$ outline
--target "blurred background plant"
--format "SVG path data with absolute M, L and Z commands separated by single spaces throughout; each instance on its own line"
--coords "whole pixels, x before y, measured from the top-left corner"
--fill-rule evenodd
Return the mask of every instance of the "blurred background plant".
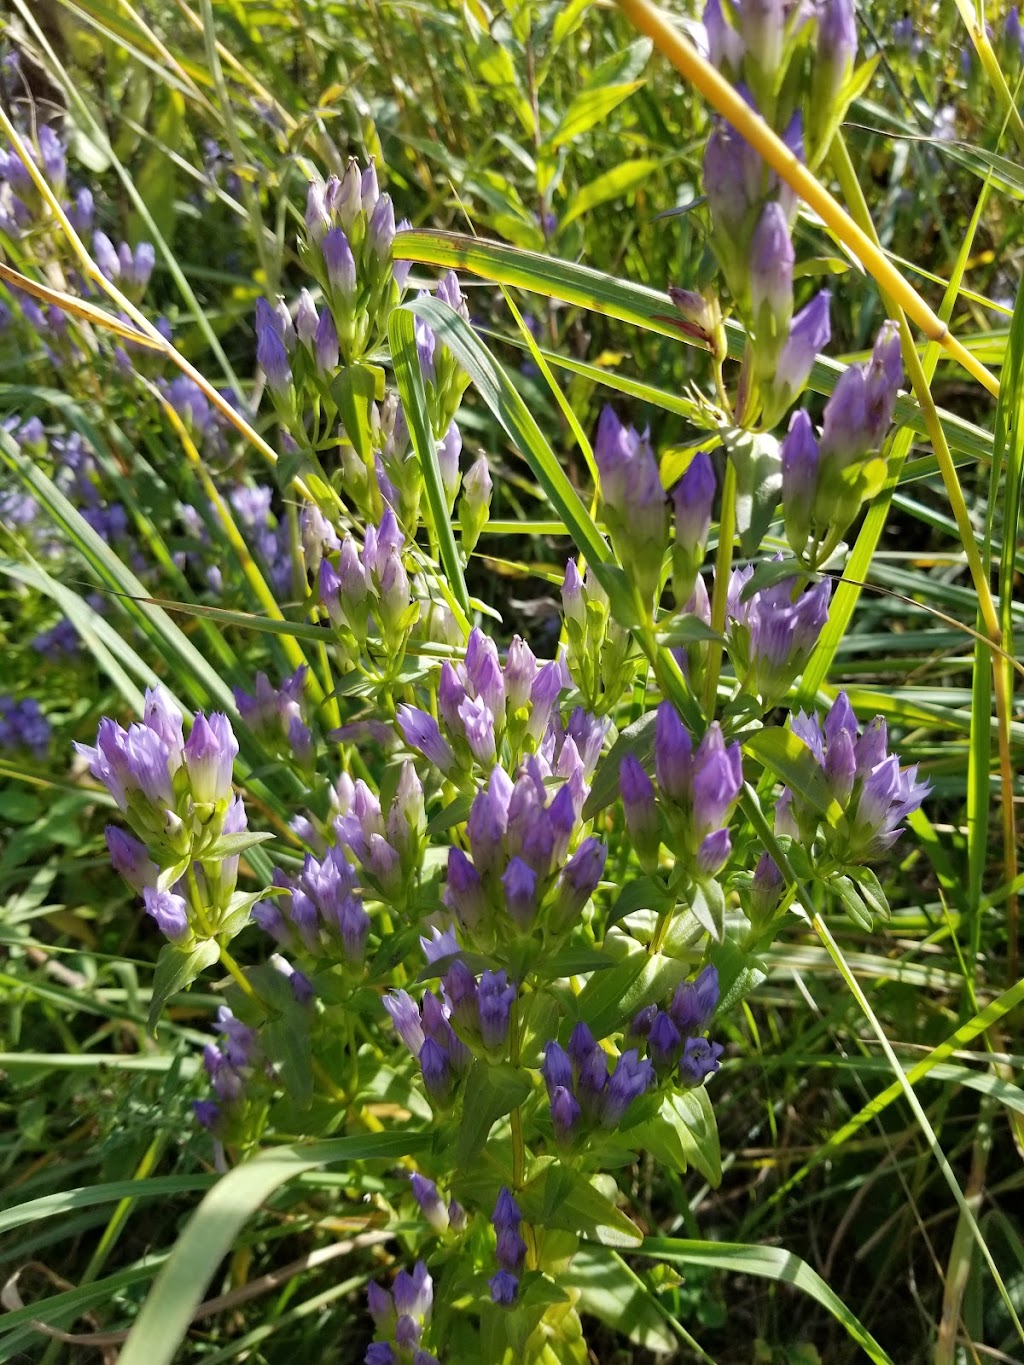
M 339 772 L 380 780 L 387 766 L 359 699 L 386 700 L 405 660 L 372 652 L 373 686 L 339 698 L 323 668 L 323 628 L 309 617 L 307 572 L 338 547 L 300 515 L 311 491 L 328 522 L 339 485 L 360 505 L 362 526 L 381 524 L 376 470 L 354 495 L 349 456 L 289 426 L 282 396 L 291 381 L 350 427 L 353 395 L 378 402 L 387 333 L 370 335 L 356 368 L 373 389 L 316 387 L 331 365 L 329 254 L 307 218 L 307 183 L 373 160 L 397 218 L 421 230 L 409 290 L 437 286 L 425 264 L 459 264 L 463 310 L 516 385 L 558 463 L 581 491 L 594 487 L 587 442 L 607 401 L 648 436 L 668 487 L 715 425 L 715 360 L 665 294 L 710 288 L 717 274 L 700 174 L 712 115 L 613 7 L 586 3 L 238 6 L 183 1 L 149 15 L 127 4 L 13 1 L 3 22 L 2 105 L 56 197 L 42 198 L 9 140 L 0 172 L 2 260 L 42 292 L 0 284 L 0 394 L 5 462 L 0 479 L 0 895 L 2 902 L 4 1261 L 11 1275 L 0 1332 L 5 1357 L 75 1358 L 55 1334 L 127 1329 L 215 1172 L 215 1148 L 191 1107 L 209 1095 L 201 1062 L 226 1001 L 216 970 L 185 993 L 173 980 L 155 1038 L 148 1033 L 161 929 L 110 868 L 103 836 L 114 806 L 70 746 L 93 743 L 101 716 L 142 717 L 144 689 L 161 679 L 189 710 L 241 712 L 239 765 L 250 823 L 277 836 L 274 861 L 296 874 L 311 831 L 336 815 Z M 712 1092 L 724 1156 L 721 1185 L 698 1157 L 685 1176 L 652 1147 L 615 1171 L 645 1243 L 587 1247 L 575 1260 L 573 1287 L 597 1359 L 640 1361 L 674 1349 L 696 1359 L 790 1361 L 858 1359 L 853 1314 L 896 1360 L 1013 1357 L 1021 1347 L 1007 1306 L 882 1051 L 818 937 L 793 917 L 761 958 L 764 980 L 714 1027 L 729 1054 Z M 1014 826 L 1020 723 L 996 706 L 987 631 L 922 407 L 901 396 L 879 500 L 850 530 L 848 579 L 789 699 L 823 714 L 841 685 L 862 722 L 883 714 L 905 763 L 923 763 L 934 794 L 879 873 L 893 919 L 832 918 L 836 939 L 906 1070 L 922 1065 L 919 1097 L 1020 1315 L 1024 1243 L 1012 1211 L 1021 1186 L 1019 1044 L 1008 1022 L 1019 1005 Z M 886 5 L 863 5 L 856 23 L 869 78 L 847 112 L 843 143 L 882 247 L 979 361 L 1002 377 L 1001 407 L 931 347 L 922 352 L 972 528 L 999 593 L 1000 646 L 1014 658 L 1019 492 L 1019 345 L 1009 329 L 1019 276 L 1022 33 L 1015 9 L 976 33 L 953 7 L 915 6 L 896 22 Z M 375 1026 L 353 1134 L 337 1139 L 346 1107 L 320 1093 L 313 1123 L 276 1116 L 278 1141 L 294 1141 L 295 1180 L 258 1174 L 234 1186 L 236 1225 L 204 1205 L 186 1248 L 208 1239 L 206 1267 L 177 1292 L 185 1322 L 204 1293 L 222 1298 L 195 1319 L 185 1351 L 198 1359 L 361 1359 L 373 1332 L 363 1290 L 392 1263 L 413 1266 L 423 1225 L 400 1164 L 358 1163 L 396 1117 L 416 1129 L 430 1116 L 384 1026 Z M 425 399 L 438 443 L 457 410 L 463 479 L 484 455 L 491 489 L 443 503 L 461 533 L 449 615 L 483 601 L 502 652 L 517 632 L 549 660 L 560 643 L 563 574 L 574 545 L 548 493 L 475 384 L 465 383 L 435 337 L 437 365 Z M 838 236 L 804 207 L 792 223 L 796 278 L 829 286 L 833 358 L 866 362 L 887 308 Z M 279 685 L 308 659 L 319 681 L 303 719 L 338 767 L 310 775 L 285 697 L 260 703 L 259 672 Z M 614 711 L 620 733 L 646 709 L 605 626 L 589 709 Z M 288 300 L 295 334 L 280 394 L 259 343 L 259 301 Z M 232 951 L 273 992 L 260 930 L 248 926 Z M 270 880 L 265 848 L 241 848 L 240 888 L 253 896 Z M 839 371 L 819 358 L 805 403 L 816 424 Z M 400 628 L 445 654 L 455 637 L 426 613 Z M 154 327 L 143 346 L 123 305 L 104 306 L 104 279 Z M 319 294 L 299 320 L 314 245 L 323 251 Z M 511 253 L 446 243 L 446 230 L 507 243 Z M 792 1288 L 780 1247 L 823 1277 Z M 322 1154 L 296 1140 L 311 1133 L 353 1146 Z M 438 505 L 417 485 L 432 547 Z M 672 6 L 684 31 L 698 35 L 699 12 Z M 425 554 L 412 586 L 442 579 Z M 734 360 L 743 346 L 733 317 L 723 332 Z M 379 599 L 385 564 L 361 569 Z M 768 548 L 786 545 L 771 503 Z M 384 473 L 399 481 L 405 448 Z

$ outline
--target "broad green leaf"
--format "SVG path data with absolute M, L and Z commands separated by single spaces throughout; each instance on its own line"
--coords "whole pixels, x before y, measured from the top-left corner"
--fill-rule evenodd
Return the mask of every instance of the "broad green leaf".
M 482 1148 L 494 1123 L 524 1102 L 531 1093 L 532 1085 L 525 1072 L 506 1063 L 494 1064 L 483 1059 L 474 1063 L 465 1083 L 462 1120 L 456 1146 L 456 1164 L 461 1167 L 470 1162 Z
M 545 149 L 555 150 L 570 142 L 603 121 L 611 111 L 637 90 L 644 83 L 637 81 L 583 90 L 572 102 L 559 124 L 544 142 Z
M 151 1032 L 155 1029 L 165 1004 L 170 997 L 186 987 L 208 967 L 219 960 L 220 950 L 215 940 L 209 939 L 189 947 L 183 947 L 173 943 L 165 944 L 158 957 L 153 982 L 153 991 L 148 1018 L 148 1026 Z
M 826 819 L 834 827 L 842 817 L 842 811 L 829 790 L 823 771 L 804 741 L 791 731 L 777 727 L 767 727 L 756 732 L 744 741 L 744 750 L 759 763 L 777 776 L 808 805 Z
M 552 1164 L 546 1170 L 537 1188 L 532 1186 L 523 1193 L 522 1205 L 524 1216 L 529 1219 L 531 1210 L 540 1226 L 559 1227 L 610 1247 L 637 1248 L 643 1239 L 640 1229 L 583 1173 L 559 1164 Z

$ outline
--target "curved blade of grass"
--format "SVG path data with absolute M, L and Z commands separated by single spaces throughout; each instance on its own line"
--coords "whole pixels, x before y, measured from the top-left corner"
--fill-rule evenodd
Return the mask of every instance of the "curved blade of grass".
M 212 701 L 234 713 L 234 699 L 230 689 L 191 642 L 161 610 L 151 605 L 145 587 L 111 549 L 49 478 L 23 453 L 6 432 L 0 431 L 0 459 L 14 471 L 105 584 L 121 594 L 129 612 L 154 642 L 186 690 L 204 706 Z
M 463 613 L 462 629 L 467 629 L 470 610 L 469 599 L 460 553 L 456 543 L 444 493 L 437 451 L 426 406 L 426 396 L 418 358 L 414 331 L 415 325 L 412 313 L 405 307 L 394 310 L 390 316 L 388 330 L 396 381 L 407 419 L 411 438 L 421 468 L 441 560 L 450 586 Z
M 43 1218 L 65 1214 L 80 1209 L 118 1201 L 126 1197 L 153 1198 L 208 1189 L 218 1178 L 212 1175 L 199 1174 L 150 1177 L 143 1181 L 125 1180 L 76 1188 L 31 1200 L 0 1212 L 0 1234 Z
M 656 1258 L 669 1264 L 698 1265 L 793 1286 L 806 1294 L 833 1316 L 873 1361 L 883 1365 L 893 1365 L 891 1358 L 823 1279 L 799 1257 L 783 1248 L 732 1243 L 718 1243 L 670 1238 L 647 1238 L 635 1254 Z
M 195 1311 L 220 1260 L 230 1249 L 238 1232 L 261 1204 L 290 1179 L 316 1167 L 335 1163 L 399 1158 L 429 1145 L 429 1134 L 379 1133 L 338 1138 L 308 1145 L 278 1147 L 229 1172 L 207 1194 L 176 1241 L 175 1247 L 151 1290 L 119 1358 L 120 1365 L 172 1365 Z
M 428 322 L 439 339 L 449 348 L 469 374 L 478 393 L 525 459 L 577 547 L 599 574 L 610 562 L 610 550 L 583 502 L 560 465 L 550 445 L 505 372 L 464 320 L 444 303 L 432 298 L 413 300 L 404 310 L 411 326 L 413 312 Z
M 675 339 L 686 346 L 696 344 L 675 326 L 673 307 L 667 295 L 643 285 L 609 276 L 589 267 L 493 241 L 451 232 L 418 229 L 399 232 L 394 247 L 396 258 L 444 268 L 461 269 L 485 279 L 569 303 Z M 975 459 L 991 460 L 992 436 L 983 429 L 948 412 L 940 411 L 940 419 L 951 448 Z M 845 367 L 825 357 L 816 359 L 807 386 L 821 395 L 830 395 Z M 895 422 L 921 435 L 928 435 L 924 418 L 912 397 L 904 396 L 897 403 Z M 725 326 L 730 357 L 741 358 L 746 340 L 742 327 L 728 319 Z

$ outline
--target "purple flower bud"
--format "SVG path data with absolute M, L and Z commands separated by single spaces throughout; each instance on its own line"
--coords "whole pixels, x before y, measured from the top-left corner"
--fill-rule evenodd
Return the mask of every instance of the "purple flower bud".
M 396 1031 L 413 1056 L 419 1056 L 425 1039 L 419 1010 L 406 991 L 394 991 L 383 997 L 382 1003 L 390 1016 Z
M 449 850 L 447 882 L 443 898 L 445 903 L 464 927 L 471 930 L 479 924 L 486 911 L 486 902 L 479 874 L 473 864 L 460 849 L 453 846 Z
M 720 829 L 705 836 L 699 846 L 697 854 L 697 873 L 704 877 L 713 877 L 723 868 L 731 852 L 731 839 L 727 829 Z
M 707 0 L 704 10 L 703 19 L 707 40 L 710 60 L 723 73 L 733 75 L 740 71 L 745 49 L 745 45 L 742 38 L 725 17 L 719 0 Z
M 600 1117 L 601 1127 L 612 1128 L 619 1123 L 632 1102 L 655 1084 L 655 1074 L 653 1064 L 648 1060 L 639 1058 L 635 1049 L 629 1049 L 621 1054 L 604 1091 Z
M 518 856 L 511 859 L 501 879 L 505 894 L 506 910 L 520 931 L 527 931 L 532 925 L 537 913 L 537 874 Z
M 459 463 L 463 443 L 461 433 L 454 418 L 450 423 L 443 439 L 437 443 L 437 452 L 442 484 L 449 509 L 454 502 L 458 490 L 460 478 Z
M 717 121 L 706 144 L 703 166 L 703 182 L 715 230 L 730 238 L 742 236 L 748 215 L 763 195 L 764 165 L 758 153 L 742 136 L 723 121 Z
M 116 826 L 106 826 L 105 835 L 113 869 L 140 895 L 146 886 L 155 887 L 159 872 L 157 865 L 149 858 L 145 846 Z
M 449 1202 L 448 1209 L 449 1224 L 453 1232 L 460 1233 L 464 1231 L 468 1222 L 468 1217 L 466 1211 L 459 1202 L 453 1199 Z
M 377 201 L 373 209 L 368 228 L 368 239 L 371 249 L 382 264 L 390 258 L 396 230 L 393 206 L 389 195 L 383 194 Z
M 711 459 L 706 452 L 700 451 L 695 455 L 683 476 L 676 485 L 673 494 L 676 542 L 691 556 L 701 559 L 710 527 L 716 483 Z
M 787 535 L 790 544 L 797 554 L 802 554 L 811 532 L 811 519 L 817 487 L 819 454 L 812 423 L 806 411 L 799 409 L 793 414 L 787 434 L 781 445 L 782 495 Z
M 659 706 L 656 719 L 655 742 L 655 767 L 660 791 L 672 802 L 683 804 L 689 799 L 692 777 L 693 757 L 692 742 L 689 734 L 671 703 L 666 701 Z M 635 779 L 635 769 L 631 774 Z
M 481 455 L 462 479 L 462 497 L 459 507 L 459 515 L 463 547 L 467 553 L 471 553 L 488 518 L 493 486 L 486 457 Z
M 307 192 L 305 215 L 305 224 L 310 237 L 314 242 L 322 241 L 329 225 L 329 216 L 326 201 L 327 186 L 321 179 L 309 181 Z
M 345 231 L 340 227 L 331 227 L 322 240 L 321 247 L 330 287 L 337 291 L 343 301 L 350 306 L 355 298 L 358 286 L 355 260 Z
M 89 187 L 83 186 L 76 192 L 73 208 L 70 215 L 73 227 L 80 236 L 85 236 L 90 230 L 93 224 L 94 208 L 94 198 Z
M 415 1198 L 428 1223 L 439 1234 L 445 1233 L 449 1225 L 448 1209 L 440 1197 L 435 1183 L 417 1173 L 413 1173 L 410 1178 L 411 1187 Z
M 497 721 L 503 721 L 505 708 L 505 683 L 496 647 L 493 641 L 475 627 L 470 635 L 466 651 L 465 666 L 468 682 L 479 697 L 485 702 Z
M 647 436 L 624 426 L 610 407 L 604 407 L 594 445 L 594 455 L 600 477 L 601 492 L 610 529 L 618 539 L 623 561 L 633 568 L 643 593 L 652 594 L 656 587 L 668 531 L 666 500 L 657 464 Z
M 439 283 L 437 290 L 437 297 L 440 301 L 445 303 L 461 316 L 468 321 L 469 316 L 468 309 L 463 296 L 458 276 L 454 270 L 449 270 Z
M 568 1045 L 568 1054 L 577 1073 L 580 1073 L 587 1060 L 599 1049 L 590 1029 L 584 1021 L 580 1020 L 574 1027 Z
M 496 1258 L 500 1268 L 513 1275 L 521 1274 L 524 1265 L 527 1249 L 525 1241 L 516 1227 L 504 1226 L 497 1229 Z
M 214 1100 L 197 1100 L 192 1103 L 193 1114 L 197 1121 L 210 1132 L 215 1132 L 219 1125 L 221 1117 L 221 1108 Z
M 183 942 L 190 935 L 186 903 L 184 898 L 169 891 L 158 891 L 154 886 L 145 886 L 142 891 L 146 911 L 155 920 L 160 931 L 172 942 Z
M 202 712 L 198 712 L 189 737 L 184 747 L 184 758 L 190 781 L 193 800 L 200 804 L 215 803 L 230 797 L 233 762 L 238 752 L 238 745 L 226 716 L 221 713 L 212 713 L 208 721 Z
M 627 1041 L 632 1043 L 647 1038 L 654 1023 L 660 1013 L 656 1004 L 650 1004 L 639 1011 L 632 1020 L 627 1031 Z
M 582 580 L 575 559 L 567 562 L 561 593 L 564 615 L 567 621 L 575 624 L 582 632 L 586 627 L 586 611 Z
M 682 1035 L 690 1034 L 706 1028 L 716 1008 L 719 996 L 718 973 L 713 965 L 706 966 L 695 980 L 682 983 L 676 990 L 669 1008 L 669 1013 Z
M 467 697 L 467 693 L 451 663 L 446 660 L 441 666 L 438 694 L 438 708 L 448 732 L 458 735 L 463 735 L 463 727 L 459 714 L 459 708 Z
M 572 1142 L 582 1117 L 582 1110 L 571 1089 L 563 1084 L 552 1089 L 550 1103 L 552 1123 L 556 1140 L 560 1145 L 566 1145 Z
M 514 1275 L 505 1270 L 500 1270 L 488 1281 L 490 1290 L 492 1302 L 503 1307 L 510 1307 L 517 1301 L 519 1284 L 518 1278 Z
M 374 1341 L 368 1345 L 364 1358 L 364 1365 L 396 1365 L 397 1358 L 391 1345 L 387 1342 Z
M 102 232 L 95 232 L 93 240 L 93 255 L 102 274 L 110 281 L 117 281 L 121 274 L 121 262 L 108 236 Z
M 378 202 L 380 194 L 375 164 L 372 158 L 360 177 L 360 194 L 362 211 L 368 214 L 372 214 Z
M 866 373 L 866 404 L 872 449 L 882 445 L 891 423 L 898 390 L 903 380 L 902 356 L 899 331 L 895 323 L 888 321 L 880 329 Z
M 456 762 L 451 747 L 442 736 L 437 721 L 425 711 L 403 704 L 397 709 L 397 721 L 407 744 L 423 753 L 435 766 L 446 774 Z
M 424 1085 L 429 1096 L 435 1102 L 441 1104 L 447 1101 L 452 1089 L 453 1083 L 448 1055 L 438 1043 L 428 1037 L 424 1042 L 419 1054 L 419 1059 Z
M 554 1040 L 547 1045 L 541 1070 L 547 1089 L 549 1098 L 553 1098 L 555 1089 L 561 1087 L 571 1090 L 573 1082 L 572 1063 L 568 1053 Z
M 49 125 L 41 125 L 38 130 L 38 141 L 41 161 L 43 169 L 52 189 L 59 195 L 63 192 L 66 176 L 66 160 L 64 147 L 59 137 Z
M 503 1186 L 499 1193 L 491 1220 L 497 1233 L 505 1229 L 518 1229 L 522 1220 L 522 1215 L 515 1199 L 507 1187 Z
M 301 292 L 296 312 L 294 325 L 297 339 L 311 349 L 319 321 L 319 316 L 311 295 L 305 287 Z
M 781 342 L 780 333 L 791 317 L 793 298 L 793 271 L 795 257 L 786 215 L 781 205 L 775 201 L 769 201 L 762 211 L 752 238 L 750 260 L 751 309 L 759 343 L 764 344 L 777 338 Z
M 648 1054 L 657 1072 L 663 1072 L 672 1068 L 682 1044 L 682 1037 L 678 1028 L 668 1013 L 659 1011 L 650 1029 L 647 1040 Z
M 718 1042 L 711 1043 L 703 1037 L 692 1037 L 687 1039 L 679 1067 L 680 1082 L 684 1084 L 697 1085 L 703 1083 L 707 1076 L 719 1070 L 719 1059 L 725 1048 Z
M 495 972 L 485 971 L 481 976 L 478 994 L 479 1017 L 481 1036 L 484 1046 L 490 1049 L 503 1048 L 507 1040 L 512 1006 L 515 999 L 515 987 L 507 982 L 507 973 L 503 970 Z
M 272 312 L 263 300 L 258 300 L 256 320 L 257 340 L 257 362 L 263 370 L 271 391 L 277 393 L 283 393 L 289 388 L 291 381 L 291 369 L 285 344 L 279 331 L 261 314 L 260 303 L 264 304 L 267 313 Z
M 777 865 L 766 851 L 761 856 L 755 869 L 750 889 L 752 914 L 756 922 L 763 922 L 770 918 L 777 908 L 785 886 L 784 880 Z
M 818 111 L 823 115 L 828 112 L 851 74 L 857 50 L 857 32 L 853 0 L 823 0 L 818 9 L 817 58 L 813 68 L 813 100 Z
M 496 751 L 495 730 L 495 717 L 483 699 L 478 697 L 471 699 L 467 697 L 459 706 L 458 714 L 468 743 L 475 758 L 482 764 L 486 764 L 494 760 Z
M 502 859 L 502 843 L 508 823 L 512 784 L 504 770 L 497 766 L 492 770 L 487 787 L 479 792 L 474 800 L 466 826 L 475 865 L 481 877 L 486 877 L 497 868 Z
M 563 932 L 573 925 L 598 886 L 604 871 L 608 848 L 596 837 L 588 837 L 581 844 L 560 875 L 556 930 Z
M 742 788 L 742 774 L 740 745 L 735 743 L 727 748 L 719 725 L 714 721 L 706 732 L 694 757 L 692 775 L 692 789 L 695 826 L 700 839 L 721 826 Z
M 557 661 L 551 661 L 541 666 L 534 680 L 530 693 L 531 711 L 527 732 L 535 741 L 539 742 L 548 725 L 554 705 L 565 685 L 561 664 Z
M 126 763 L 126 785 L 138 787 L 152 804 L 168 807 L 173 804 L 173 793 L 171 785 L 172 760 L 169 748 L 156 732 L 143 725 L 133 724 L 129 729 L 124 741 L 124 759 Z
M 538 671 L 537 661 L 528 644 L 516 635 L 509 646 L 504 676 L 507 708 L 513 712 L 527 705 L 530 699 L 531 690 Z
M 652 872 L 657 868 L 660 843 L 660 828 L 653 784 L 636 756 L 628 753 L 624 758 L 620 767 L 619 782 L 627 829 L 633 846 L 644 869 Z
M 339 366 L 339 341 L 332 313 L 329 308 L 325 307 L 317 325 L 314 340 L 314 353 L 318 374 L 332 374 Z
M 827 345 L 831 335 L 829 317 L 830 291 L 822 290 L 793 318 L 787 340 L 777 363 L 774 384 L 780 405 L 784 407 L 802 390 L 817 355 Z

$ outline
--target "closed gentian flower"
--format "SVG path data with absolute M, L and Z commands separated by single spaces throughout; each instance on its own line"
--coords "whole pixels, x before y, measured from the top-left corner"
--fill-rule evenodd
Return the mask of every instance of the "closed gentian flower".
M 679 1066 L 680 1081 L 686 1084 L 697 1085 L 703 1083 L 707 1076 L 717 1071 L 720 1064 L 719 1059 L 724 1049 L 720 1043 L 710 1042 L 704 1037 L 692 1037 L 687 1039 Z
M 257 361 L 266 376 L 268 387 L 275 393 L 285 393 L 291 384 L 291 368 L 285 344 L 278 330 L 265 319 L 261 322 L 260 310 L 257 306 Z
M 157 865 L 149 858 L 145 846 L 116 826 L 106 826 L 105 835 L 113 869 L 140 895 L 146 886 L 155 887 L 159 873 Z
M 437 1103 L 444 1103 L 452 1092 L 453 1080 L 448 1055 L 434 1039 L 428 1037 L 424 1042 L 419 1054 L 419 1059 L 424 1086 L 430 1098 Z
M 506 971 L 502 970 L 496 972 L 486 971 L 482 974 L 479 985 L 478 1000 L 480 1033 L 484 1046 L 489 1049 L 503 1048 L 507 1040 L 512 1008 L 516 994 L 514 986 L 508 983 Z
M 571 1089 L 573 1084 L 573 1067 L 569 1054 L 555 1041 L 551 1041 L 546 1048 L 541 1070 L 548 1092 L 549 1098 L 553 1098 L 554 1090 L 559 1087 Z
M 734 78 L 740 72 L 745 51 L 745 44 L 741 35 L 727 20 L 719 0 L 707 0 L 703 14 L 703 20 L 707 41 L 710 60 L 724 74 Z
M 183 897 L 168 891 L 159 891 L 153 886 L 143 886 L 142 892 L 146 911 L 156 922 L 159 929 L 171 942 L 180 943 L 186 940 L 190 933 L 186 903 Z
M 770 346 L 769 355 L 773 357 L 782 341 L 791 316 L 793 303 L 793 271 L 795 256 L 785 212 L 777 201 L 769 201 L 762 210 L 752 237 L 750 263 L 751 311 L 759 349 Z
M 627 753 L 620 767 L 619 782 L 627 829 L 637 857 L 645 871 L 652 873 L 658 868 L 660 842 L 660 825 L 653 784 L 636 756 Z
M 481 454 L 462 480 L 462 496 L 459 506 L 459 513 L 462 545 L 467 555 L 472 552 L 488 519 L 493 486 L 486 458 Z
M 382 264 L 390 258 L 396 230 L 393 206 L 389 195 L 384 194 L 376 201 L 369 223 L 367 237 L 371 249 Z
M 358 286 L 355 259 L 347 236 L 342 228 L 336 226 L 329 229 L 325 235 L 321 244 L 329 286 L 347 306 L 351 307 L 355 299 Z
M 707 965 L 695 980 L 682 983 L 676 990 L 669 1008 L 669 1014 L 682 1035 L 686 1035 L 705 1030 L 713 1015 L 719 999 L 719 983 L 717 969 L 712 965 Z
M 506 908 L 509 915 L 520 930 L 525 932 L 531 927 L 536 916 L 538 907 L 537 894 L 537 873 L 521 858 L 517 856 L 511 858 L 501 879 L 504 890 Z
M 562 1145 L 570 1144 L 576 1135 L 582 1116 L 582 1109 L 569 1086 L 559 1085 L 554 1088 L 551 1095 L 550 1104 L 552 1123 L 556 1141 Z
M 515 1275 L 505 1270 L 499 1270 L 489 1281 L 489 1285 L 492 1302 L 500 1306 L 507 1307 L 514 1305 L 518 1296 L 519 1281 Z
M 821 0 L 817 14 L 817 43 L 816 60 L 812 69 L 812 106 L 823 120 L 827 118 L 837 97 L 850 78 L 857 50 L 856 19 L 853 0 Z
M 402 703 L 397 709 L 397 720 L 407 744 L 423 753 L 437 768 L 446 773 L 454 766 L 455 758 L 451 747 L 442 735 L 436 719 L 427 712 Z
M 663 555 L 668 536 L 667 504 L 657 464 L 647 436 L 623 425 L 610 407 L 604 407 L 594 445 L 594 455 L 600 476 L 601 494 L 610 531 L 624 566 L 634 579 L 645 602 L 651 602 L 659 582 Z
M 750 899 L 752 916 L 755 922 L 762 923 L 770 919 L 778 907 L 785 885 L 782 875 L 773 858 L 766 851 L 761 856 L 755 869 L 750 890 Z
M 780 353 L 769 395 L 770 413 L 781 414 L 803 389 L 816 357 L 829 342 L 831 334 L 829 317 L 830 291 L 822 290 L 792 319 L 786 342 Z
M 121 274 L 121 263 L 117 253 L 109 237 L 104 232 L 95 232 L 93 240 L 93 255 L 102 274 L 110 281 L 117 281 Z
M 394 991 L 383 997 L 382 1003 L 390 1016 L 397 1032 L 411 1053 L 418 1057 L 425 1041 L 419 1009 L 406 991 Z
M 320 374 L 332 374 L 339 366 L 339 341 L 333 317 L 329 308 L 325 307 L 317 325 L 314 340 L 314 353 L 317 369 Z
M 702 559 L 712 517 L 712 508 L 716 486 L 715 476 L 710 457 L 707 452 L 699 451 L 692 459 L 686 471 L 675 487 L 672 494 L 675 516 L 675 531 L 676 543 L 684 548 L 688 555 L 696 559 Z
M 612 1128 L 620 1122 L 632 1102 L 655 1084 L 655 1074 L 653 1064 L 648 1060 L 639 1058 L 636 1049 L 629 1049 L 620 1055 L 604 1091 L 600 1114 L 601 1125 L 606 1128 Z
M 184 747 L 184 758 L 190 781 L 193 800 L 200 804 L 211 804 L 228 799 L 232 793 L 231 779 L 234 759 L 238 752 L 238 745 L 226 716 L 220 713 L 212 713 L 208 720 L 200 711 L 196 716 L 189 738 Z
M 514 712 L 527 705 L 530 700 L 531 690 L 538 671 L 537 661 L 528 644 L 516 634 L 509 647 L 504 674 L 505 697 L 508 710 Z
M 438 1192 L 437 1186 L 434 1182 L 415 1172 L 410 1178 L 411 1188 L 418 1204 L 428 1223 L 439 1234 L 444 1234 L 449 1228 L 449 1216 L 447 1207 Z
M 471 930 L 480 923 L 486 911 L 486 900 L 479 873 L 463 851 L 453 846 L 449 850 L 447 881 L 443 897 L 445 905 L 450 909 L 464 928 Z
M 794 413 L 780 450 L 782 474 L 782 498 L 787 538 L 791 547 L 798 556 L 803 555 L 812 532 L 812 514 L 816 496 L 819 460 L 818 446 L 812 423 L 806 411 L 800 409 Z
M 687 800 L 690 793 L 692 774 L 693 746 L 690 736 L 672 704 L 666 700 L 659 706 L 656 717 L 655 738 L 655 767 L 659 789 L 670 801 L 681 804 Z

